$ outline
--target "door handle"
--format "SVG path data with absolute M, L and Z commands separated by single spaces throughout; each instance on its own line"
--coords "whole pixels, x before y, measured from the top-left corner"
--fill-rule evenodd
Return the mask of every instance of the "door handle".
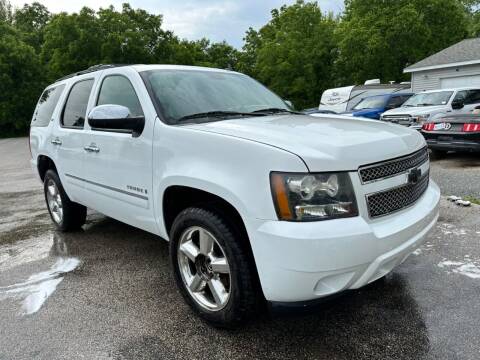
M 57 137 L 56 138 L 51 140 L 51 143 L 54 145 L 62 145 L 62 141 Z
M 97 153 L 101 150 L 96 146 L 97 145 L 93 143 L 89 145 L 84 147 L 84 150 L 88 152 L 92 152 Z

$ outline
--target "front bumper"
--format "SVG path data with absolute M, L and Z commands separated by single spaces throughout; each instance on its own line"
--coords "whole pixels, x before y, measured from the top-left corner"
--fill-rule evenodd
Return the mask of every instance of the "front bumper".
M 313 300 L 334 294 L 344 290 L 359 288 L 385 275 L 402 262 L 423 243 L 429 231 L 435 224 L 438 217 L 438 206 L 440 195 L 439 187 L 431 180 L 429 187 L 418 201 L 412 206 L 396 213 L 372 221 L 361 216 L 343 219 L 303 223 L 263 220 L 255 220 L 249 223 L 249 230 L 252 247 L 262 288 L 266 299 L 272 302 L 295 302 Z

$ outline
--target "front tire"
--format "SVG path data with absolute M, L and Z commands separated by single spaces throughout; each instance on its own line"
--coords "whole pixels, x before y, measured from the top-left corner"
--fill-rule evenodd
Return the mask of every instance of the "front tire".
M 71 201 L 65 191 L 58 175 L 55 171 L 50 169 L 46 173 L 44 179 L 44 189 L 46 204 L 52 220 L 55 225 L 60 231 L 65 232 L 77 230 L 83 225 L 85 224 L 87 211 L 86 207 L 77 203 Z
M 220 327 L 233 327 L 245 321 L 255 313 L 257 301 L 254 289 L 254 279 L 253 268 L 248 259 L 244 239 L 216 212 L 199 208 L 189 208 L 179 213 L 172 226 L 170 241 L 170 256 L 175 280 L 184 299 L 199 316 L 213 325 Z

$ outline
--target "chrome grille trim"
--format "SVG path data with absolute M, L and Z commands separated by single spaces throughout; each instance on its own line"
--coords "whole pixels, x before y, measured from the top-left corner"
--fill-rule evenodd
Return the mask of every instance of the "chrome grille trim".
M 423 164 L 429 159 L 428 148 L 425 147 L 411 154 L 399 158 L 393 159 L 378 163 L 362 166 L 358 170 L 362 184 L 367 184 L 373 182 L 378 181 L 404 173 L 408 172 L 411 169 Z
M 386 115 L 381 117 L 382 120 L 385 121 L 401 125 L 408 126 L 414 123 L 413 117 L 409 115 Z
M 427 189 L 429 184 L 429 171 L 416 183 L 409 183 L 385 190 L 369 194 L 366 195 L 366 199 L 369 216 L 372 218 L 377 218 L 383 216 L 389 215 L 393 213 L 404 209 L 414 204 L 424 193 Z

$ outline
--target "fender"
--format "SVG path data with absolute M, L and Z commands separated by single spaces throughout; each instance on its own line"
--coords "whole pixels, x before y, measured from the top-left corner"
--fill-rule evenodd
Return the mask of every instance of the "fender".
M 163 214 L 163 194 L 168 187 L 173 185 L 189 187 L 207 192 L 222 198 L 236 208 L 243 220 L 247 223 L 249 219 L 261 219 L 276 220 L 277 217 L 270 190 L 270 171 L 308 172 L 308 168 L 298 156 L 279 148 L 249 140 L 216 133 L 202 131 L 187 127 L 166 125 L 157 120 L 154 131 L 155 133 L 153 145 L 153 185 L 154 213 L 157 220 L 160 236 L 167 238 Z
M 204 179 L 182 176 L 169 176 L 160 183 L 156 195 L 155 193 L 156 204 L 155 208 L 157 213 L 158 225 L 161 237 L 167 239 L 169 238 L 163 219 L 164 219 L 163 208 L 163 200 L 165 192 L 170 186 L 183 186 L 204 191 L 210 193 L 219 197 L 231 204 L 239 213 L 245 223 L 245 214 L 248 214 L 248 209 L 246 204 L 232 192 L 225 187 L 211 181 Z

